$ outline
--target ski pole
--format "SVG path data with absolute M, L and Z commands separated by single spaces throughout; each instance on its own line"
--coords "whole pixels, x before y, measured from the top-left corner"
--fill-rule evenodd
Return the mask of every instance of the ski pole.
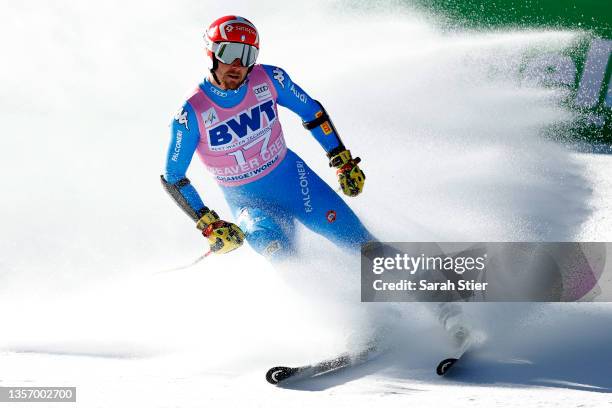
M 165 273 L 174 272 L 186 269 L 195 265 L 199 263 L 205 259 L 207 257 L 213 253 L 213 252 L 214 251 L 210 250 L 209 251 L 200 256 L 199 257 L 189 264 L 182 266 L 165 270 L 160 271 L 155 273 L 156 275 L 159 274 Z

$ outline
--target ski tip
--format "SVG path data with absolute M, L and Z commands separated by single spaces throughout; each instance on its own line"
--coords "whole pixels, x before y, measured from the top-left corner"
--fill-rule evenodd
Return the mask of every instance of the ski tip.
M 287 367 L 281 366 L 277 366 L 279 367 L 274 367 L 268 370 L 266 374 L 266 380 L 271 384 L 276 385 L 290 377 L 295 374 L 299 370 L 296 368 Z
M 438 365 L 436 369 L 436 373 L 440 376 L 444 376 L 450 369 L 458 360 L 457 358 L 448 358 L 446 359 L 441 361 Z

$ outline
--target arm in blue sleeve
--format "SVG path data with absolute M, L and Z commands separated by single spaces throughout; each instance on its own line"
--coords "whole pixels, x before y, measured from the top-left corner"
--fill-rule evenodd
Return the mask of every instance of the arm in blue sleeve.
M 165 175 L 161 177 L 163 186 L 166 190 L 186 214 L 196 221 L 200 218 L 203 213 L 207 210 L 195 188 L 191 185 L 186 173 L 198 144 L 200 135 L 196 118 L 192 107 L 187 102 L 180 111 L 175 116 L 171 126 L 171 138 L 167 154 Z
M 278 95 L 277 102 L 281 105 L 291 110 L 300 116 L 304 123 L 312 122 L 320 116 L 327 115 L 321 104 L 317 101 L 311 98 L 300 86 L 293 82 L 287 73 L 280 68 L 268 65 L 262 65 L 268 75 L 272 80 Z M 344 146 L 330 119 L 309 130 L 313 136 L 327 153 L 344 150 Z

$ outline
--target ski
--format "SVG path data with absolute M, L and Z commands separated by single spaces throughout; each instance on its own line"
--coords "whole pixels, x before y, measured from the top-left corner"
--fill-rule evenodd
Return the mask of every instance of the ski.
M 444 376 L 450 369 L 458 360 L 458 358 L 448 358 L 443 360 L 437 365 L 436 369 L 436 373 L 440 376 Z
M 471 341 L 469 331 L 465 327 L 461 326 L 461 327 L 456 328 L 454 333 L 453 338 L 457 345 L 457 351 L 455 355 L 451 357 L 446 358 L 440 361 L 436 367 L 436 371 L 437 375 L 442 376 L 446 375 L 452 368 L 459 361 L 470 351 Z
M 447 375 L 450 370 L 460 361 L 470 354 L 470 350 L 469 346 L 455 356 L 444 359 L 439 362 L 436 368 L 436 372 L 439 376 L 443 376 Z
M 283 382 L 293 381 L 317 376 L 351 366 L 361 364 L 371 359 L 379 354 L 378 349 L 374 346 L 358 353 L 345 353 L 333 358 L 324 360 L 314 364 L 294 367 L 278 366 L 269 369 L 266 374 L 266 379 L 270 384 L 277 385 Z

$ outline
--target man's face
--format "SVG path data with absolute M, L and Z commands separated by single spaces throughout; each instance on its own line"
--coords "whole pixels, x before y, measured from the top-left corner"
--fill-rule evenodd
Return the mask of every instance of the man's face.
M 241 83 L 243 82 L 247 75 L 248 68 L 243 66 L 238 58 L 231 64 L 225 64 L 218 60 L 218 66 L 215 72 L 217 77 L 220 82 L 220 88 L 225 89 L 234 90 L 238 88 Z

